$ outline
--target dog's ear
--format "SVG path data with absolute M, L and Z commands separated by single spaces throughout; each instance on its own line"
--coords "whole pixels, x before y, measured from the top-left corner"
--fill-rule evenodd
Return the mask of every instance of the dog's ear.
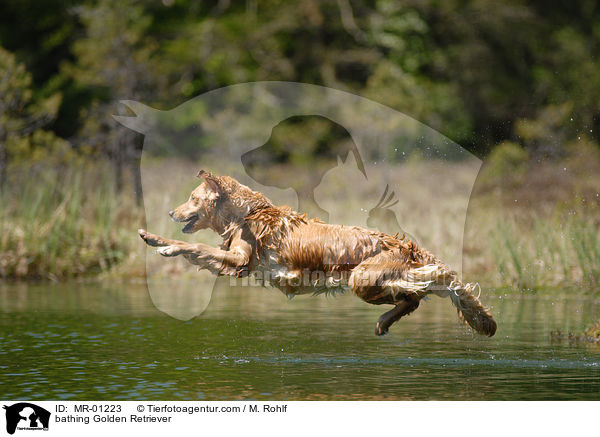
M 220 194 L 220 189 L 215 177 L 210 173 L 203 170 L 200 170 L 196 176 L 205 180 L 207 186 L 215 195 L 215 197 L 218 197 L 221 193 Z

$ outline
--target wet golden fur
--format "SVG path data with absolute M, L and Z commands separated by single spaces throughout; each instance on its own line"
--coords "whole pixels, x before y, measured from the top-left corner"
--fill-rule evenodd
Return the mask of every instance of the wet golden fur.
M 188 200 L 169 213 L 176 222 L 185 222 L 183 233 L 192 233 L 209 227 L 224 238 L 220 249 L 200 243 L 193 244 L 164 238 L 139 230 L 140 236 L 148 245 L 159 247 L 158 252 L 164 256 L 184 256 L 189 262 L 218 275 L 242 276 L 259 271 L 268 282 L 288 295 L 309 293 L 332 292 L 349 288 L 359 297 L 372 304 L 392 304 L 393 308 L 381 316 L 376 326 L 376 335 L 385 334 L 393 323 L 416 309 L 421 299 L 430 293 L 450 298 L 463 319 L 478 332 L 491 336 L 496 332 L 496 323 L 489 312 L 473 294 L 473 285 L 461 283 L 457 275 L 434 256 L 411 241 L 360 227 L 327 224 L 317 219 L 310 219 L 285 206 L 275 206 L 262 194 L 252 190 L 228 176 L 217 177 L 202 171 L 197 175 L 205 180 L 191 194 Z

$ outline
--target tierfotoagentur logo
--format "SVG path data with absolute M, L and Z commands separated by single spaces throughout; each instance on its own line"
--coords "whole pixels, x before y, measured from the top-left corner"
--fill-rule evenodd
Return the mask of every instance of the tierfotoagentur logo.
M 16 430 L 23 431 L 48 430 L 51 413 L 43 408 L 31 403 L 21 402 L 23 403 L 17 403 L 10 406 L 4 406 L 6 419 L 6 429 L 9 434 L 14 434 Z
M 470 194 L 481 165 L 480 160 L 450 139 L 407 115 L 368 99 L 342 91 L 320 86 L 290 82 L 257 82 L 233 85 L 203 94 L 171 110 L 161 111 L 135 101 L 122 101 L 128 112 L 114 118 L 122 124 L 144 135 L 141 172 L 147 230 L 167 238 L 181 240 L 183 235 L 201 229 L 202 215 L 181 205 L 200 182 L 195 176 L 199 169 L 206 169 L 205 175 L 227 175 L 265 196 L 276 205 L 288 205 L 295 211 L 331 224 L 360 227 L 414 242 L 437 254 L 460 276 L 462 268 L 463 234 Z M 260 285 L 273 282 L 273 277 L 232 281 L 186 262 L 185 257 L 167 253 L 165 248 L 147 247 L 146 280 L 152 301 L 158 309 L 178 319 L 188 320 L 202 313 L 209 304 L 213 290 Z M 199 230 L 189 241 L 214 247 L 225 244 L 213 231 Z M 326 292 L 331 292 L 340 281 L 334 275 L 315 275 L 313 282 L 325 285 Z M 448 189 L 432 181 L 431 175 L 445 173 L 453 181 L 451 202 L 448 201 Z M 171 165 L 156 166 L 156 157 L 166 158 Z M 280 272 L 279 283 L 286 279 L 287 272 Z M 240 279 L 253 271 L 238 273 Z M 321 264 L 331 264 L 327 258 Z

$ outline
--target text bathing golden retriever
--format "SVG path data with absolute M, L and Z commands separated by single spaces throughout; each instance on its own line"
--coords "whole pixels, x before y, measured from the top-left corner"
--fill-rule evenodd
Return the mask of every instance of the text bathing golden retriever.
M 434 256 L 412 242 L 361 227 L 326 224 L 317 219 L 309 219 L 285 206 L 275 206 L 262 194 L 252 190 L 228 176 L 215 176 L 201 170 L 197 176 L 205 180 L 193 191 L 187 201 L 169 213 L 173 220 L 186 223 L 182 230 L 185 234 L 208 228 L 223 236 L 222 248 L 215 248 L 202 243 L 193 244 L 164 238 L 139 229 L 140 236 L 148 245 L 157 247 L 160 254 L 167 257 L 182 255 L 191 263 L 218 275 L 242 276 L 253 272 L 288 295 L 339 291 L 348 288 L 365 301 L 374 304 L 390 304 L 395 306 L 379 318 L 375 331 L 377 335 L 384 335 L 393 323 L 416 309 L 421 299 L 430 294 L 449 297 L 463 319 L 478 332 L 490 336 L 494 336 L 497 326 L 492 316 L 473 293 L 473 285 L 461 283 L 456 274 Z

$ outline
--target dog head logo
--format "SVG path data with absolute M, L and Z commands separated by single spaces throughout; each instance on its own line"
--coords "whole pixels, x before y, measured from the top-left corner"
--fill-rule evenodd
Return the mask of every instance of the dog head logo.
M 256 181 L 264 185 L 285 189 L 292 188 L 298 197 L 297 209 L 311 217 L 317 217 L 329 223 L 329 211 L 322 209 L 314 199 L 314 190 L 321 184 L 324 174 L 335 167 L 340 159 L 346 159 L 351 155 L 358 171 L 366 178 L 366 173 L 360 152 L 346 129 L 342 126 L 324 117 L 316 116 L 294 116 L 282 121 L 273 128 L 269 140 L 261 146 L 242 155 L 241 160 L 247 174 Z M 292 165 L 293 172 L 264 171 L 264 168 L 273 169 L 282 161 Z M 309 135 L 298 136 L 299 132 L 309 132 Z M 310 158 L 318 156 L 318 165 Z
M 51 413 L 45 409 L 34 404 L 24 402 L 11 405 L 12 406 L 4 406 L 6 418 L 6 429 L 9 434 L 14 434 L 16 430 L 48 430 L 50 417 Z
M 160 111 L 134 101 L 122 101 L 131 114 L 114 116 L 119 123 L 145 135 L 141 164 L 141 172 L 147 229 L 169 238 L 183 239 L 182 228 L 172 222 L 169 212 L 186 200 L 199 181 L 194 178 L 199 168 L 209 169 L 217 175 L 228 175 L 254 190 L 263 193 L 276 205 L 288 205 L 297 210 L 333 223 L 368 227 L 416 240 L 448 263 L 459 273 L 462 267 L 463 232 L 470 195 L 481 164 L 480 160 L 441 134 L 406 115 L 365 98 L 337 90 L 314 85 L 286 82 L 258 82 L 234 85 L 201 95 L 171 110 Z M 199 271 L 180 257 L 162 259 L 150 247 L 146 259 L 147 282 L 151 298 L 158 309 L 184 321 L 202 313 L 208 305 L 216 279 L 207 271 Z M 190 240 L 215 246 L 222 242 L 213 232 L 199 231 Z M 162 164 L 157 164 L 157 157 L 163 157 Z

